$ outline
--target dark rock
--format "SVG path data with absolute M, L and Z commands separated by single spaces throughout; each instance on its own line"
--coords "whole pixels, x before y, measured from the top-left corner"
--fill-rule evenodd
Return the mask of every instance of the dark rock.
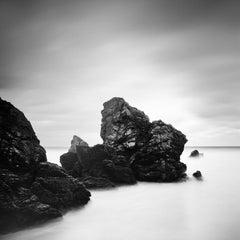
M 101 136 L 103 139 L 105 145 L 113 148 L 115 152 L 124 156 L 129 160 L 136 177 L 138 180 L 147 181 L 176 181 L 184 177 L 185 177 L 186 165 L 180 162 L 180 156 L 184 149 L 184 145 L 187 141 L 185 135 L 171 126 L 159 121 L 149 122 L 149 118 L 141 111 L 132 107 L 121 98 L 114 98 L 104 104 L 104 108 L 102 112 L 102 117 Z
M 107 188 L 111 188 L 116 186 L 115 184 L 106 178 L 96 177 L 89 176 L 83 179 L 81 179 L 81 180 L 85 187 L 89 189 L 104 188 L 104 189 Z
M 39 143 L 30 123 L 21 112 L 12 105 L 4 100 L 0 99 L 0 217 L 0 231 L 1 233 L 19 229 L 31 225 L 46 221 L 57 217 L 61 217 L 63 212 L 67 208 L 84 204 L 89 200 L 90 194 L 80 182 L 66 173 L 64 169 L 54 164 L 47 162 L 45 150 Z
M 197 150 L 193 150 L 190 155 L 189 157 L 199 157 L 200 155 L 199 151 Z
M 30 123 L 26 118 L 22 112 L 17 109 L 11 104 L 5 101 L 0 98 L 0 160 L 0 168 L 4 168 L 13 170 L 16 172 L 27 172 L 39 163 L 47 161 L 45 151 L 43 147 L 39 145 L 39 141 L 35 134 Z
M 132 184 L 136 182 L 135 177 L 128 161 L 126 161 L 125 157 L 120 155 L 115 155 L 114 149 L 110 147 L 100 144 L 90 147 L 86 144 L 83 145 L 79 144 L 76 147 L 76 153 L 70 152 L 64 154 L 60 156 L 60 161 L 64 169 L 71 175 L 80 179 L 87 188 L 96 188 L 113 187 L 119 184 Z M 76 136 L 74 137 L 80 139 L 80 138 Z
M 89 199 L 90 194 L 80 182 L 80 181 L 68 175 L 62 168 L 55 164 L 46 162 L 47 163 L 41 163 L 36 171 L 35 176 L 36 176 L 35 180 L 32 185 L 31 189 L 34 194 L 39 198 L 42 203 L 48 204 L 55 207 L 55 208 L 63 210 L 67 208 L 82 205 L 87 203 Z
M 70 152 L 68 152 L 60 156 L 60 162 L 62 166 L 67 172 L 69 174 L 74 177 L 82 177 L 82 167 L 81 163 L 78 159 L 78 157 L 76 153 Z
M 124 156 L 114 156 L 111 148 L 104 145 L 99 144 L 94 146 L 87 149 L 81 147 L 77 147 L 77 154 L 83 168 L 82 174 L 84 178 L 89 176 L 97 178 L 103 178 L 108 180 L 114 184 L 132 184 L 136 182 L 133 172 L 128 162 L 126 161 Z
M 78 136 L 74 135 L 72 140 L 71 141 L 71 146 L 69 150 L 69 152 L 74 153 L 76 153 L 76 147 L 79 146 L 85 148 L 83 147 L 87 148 L 89 147 L 87 143 L 80 138 Z
M 202 178 L 202 175 L 200 171 L 199 170 L 193 173 L 193 175 L 194 177 L 198 179 Z
M 149 126 L 149 119 L 144 112 L 130 106 L 124 99 L 120 98 L 114 98 L 104 103 L 104 108 L 101 113 L 102 113 L 101 136 L 103 140 L 105 145 L 112 147 L 118 152 L 122 152 L 131 154 L 134 150 L 135 147 L 143 146 L 145 142 L 145 133 L 147 133 Z
M 102 112 L 101 136 L 103 140 L 103 144 L 99 144 L 93 147 L 89 147 L 81 138 L 75 137 L 79 142 L 74 149 L 74 155 L 69 153 L 61 155 L 61 162 L 63 167 L 73 176 L 72 170 L 77 168 L 76 163 L 82 167 L 77 177 L 82 178 L 90 177 L 93 186 L 94 183 L 93 179 L 106 179 L 115 184 L 133 184 L 138 180 L 143 181 L 166 182 L 178 181 L 186 177 L 186 165 L 180 161 L 180 156 L 184 149 L 184 145 L 187 141 L 186 136 L 170 125 L 168 125 L 161 121 L 150 122 L 148 116 L 143 112 L 131 106 L 121 98 L 114 98 L 104 104 L 104 108 Z

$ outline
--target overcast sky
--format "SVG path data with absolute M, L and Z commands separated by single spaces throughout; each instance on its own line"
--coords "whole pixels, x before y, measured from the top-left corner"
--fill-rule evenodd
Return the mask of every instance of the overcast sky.
M 37 135 L 43 146 L 69 146 L 71 138 L 75 133 L 91 145 L 103 142 L 100 138 L 101 111 L 103 102 L 115 96 L 123 97 L 129 104 L 142 110 L 153 120 L 163 119 L 166 123 L 170 123 L 187 135 L 188 141 L 187 145 L 240 145 L 240 3 L 236 0 L 95 0 L 64 1 L 60 0 L 22 1 L 1 0 L 0 7 L 0 94 L 2 98 L 11 102 L 24 113 L 31 122 Z

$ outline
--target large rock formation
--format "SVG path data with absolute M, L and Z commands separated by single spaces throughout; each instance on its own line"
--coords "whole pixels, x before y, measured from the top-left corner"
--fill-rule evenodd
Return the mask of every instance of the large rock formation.
M 34 132 L 31 125 L 22 112 L 9 103 L 0 98 L 0 217 L 0 232 L 6 232 L 61 216 L 63 211 L 69 207 L 85 204 L 89 200 L 90 194 L 79 181 L 66 173 L 64 169 L 54 164 L 47 162 L 46 155 L 44 148 L 39 145 L 39 141 Z
M 149 181 L 164 182 L 177 181 L 185 177 L 186 165 L 180 161 L 180 156 L 184 149 L 184 145 L 187 141 L 185 135 L 171 126 L 159 121 L 150 122 L 148 116 L 143 112 L 131 106 L 121 98 L 114 98 L 104 104 L 104 108 L 102 112 L 101 136 L 103 140 L 103 144 L 89 147 L 85 144 L 78 144 L 71 147 L 69 152 L 61 156 L 61 161 L 62 165 L 72 176 L 80 178 L 83 182 L 86 179 L 91 182 L 91 187 L 94 186 L 93 181 L 97 180 L 95 187 L 99 187 L 99 182 L 103 181 L 105 187 L 107 179 L 114 184 L 128 184 L 133 183 L 137 180 L 144 181 Z M 71 151 L 71 149 L 76 149 L 76 152 Z M 72 140 L 72 145 L 76 141 Z
M 133 107 L 132 107 L 121 98 L 114 98 L 103 104 L 104 108 L 102 112 L 102 117 L 101 136 L 104 142 L 104 145 L 113 147 L 116 153 L 124 156 L 129 159 L 131 166 L 134 171 L 137 180 L 148 181 L 176 181 L 185 176 L 186 166 L 185 164 L 180 162 L 180 156 L 184 149 L 184 145 L 187 141 L 186 137 L 179 131 L 170 125 L 166 124 L 160 120 L 159 121 L 149 122 L 149 118 L 141 111 Z
M 84 183 L 87 188 L 101 188 L 112 187 L 116 185 L 123 184 L 132 184 L 136 182 L 135 177 L 129 163 L 124 156 L 119 155 L 115 155 L 114 149 L 101 144 L 99 144 L 92 147 L 88 147 L 79 145 L 76 146 L 76 153 L 70 152 L 71 148 L 68 153 L 63 154 L 60 158 L 60 162 L 69 174 L 80 179 Z

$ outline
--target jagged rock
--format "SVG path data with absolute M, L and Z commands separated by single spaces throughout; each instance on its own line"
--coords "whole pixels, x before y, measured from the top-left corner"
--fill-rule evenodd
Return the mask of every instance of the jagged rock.
M 0 98 L 0 160 L 0 168 L 11 169 L 18 172 L 26 172 L 30 170 L 40 162 L 46 161 L 46 155 L 45 151 L 43 147 L 39 145 L 39 141 L 35 134 L 29 121 L 25 117 L 23 113 L 17 109 L 11 104 L 9 102 L 5 101 Z
M 89 176 L 97 178 L 103 178 L 108 180 L 114 184 L 132 184 L 136 182 L 133 172 L 128 162 L 126 161 L 124 156 L 114 156 L 111 148 L 104 145 L 99 144 L 94 146 L 87 149 L 81 147 L 77 147 L 77 154 L 83 168 L 82 174 L 84 178 Z
M 201 179 L 202 177 L 202 175 L 200 171 L 198 169 L 197 171 L 193 173 L 193 176 L 198 179 Z
M 70 176 L 59 166 L 52 163 L 46 162 L 44 163 L 40 163 L 37 168 L 35 172 L 35 179 L 32 185 L 32 192 L 39 198 L 41 202 L 53 206 L 58 209 L 65 209 L 69 207 L 79 206 L 80 205 L 85 204 L 89 201 L 90 194 L 84 187 L 79 180 Z
M 45 150 L 39 143 L 30 123 L 26 118 L 22 112 L 17 109 L 11 104 L 5 101 L 0 98 L 0 217 L 0 232 L 7 232 L 48 220 L 54 218 L 62 216 L 62 211 L 70 207 L 84 204 L 89 200 L 90 194 L 78 180 L 68 175 L 63 168 L 47 162 Z
M 189 157 L 199 157 L 200 155 L 199 151 L 197 150 L 193 150 L 190 155 Z
M 88 144 L 79 137 L 75 135 L 74 135 L 72 140 L 71 141 L 71 146 L 69 150 L 69 152 L 76 153 L 76 148 L 77 146 L 84 147 L 88 148 L 89 147 Z
M 114 98 L 103 104 L 104 108 L 102 112 L 101 136 L 103 140 L 103 144 L 98 144 L 93 147 L 81 146 L 80 144 L 76 145 L 76 155 L 64 154 L 61 157 L 62 166 L 72 175 L 76 168 L 76 163 L 81 166 L 81 170 L 78 174 L 78 178 L 82 178 L 92 177 L 89 179 L 106 179 L 115 184 L 132 184 L 136 182 L 136 179 L 142 181 L 147 181 L 166 182 L 177 181 L 185 177 L 186 165 L 180 161 L 180 156 L 184 149 L 184 145 L 187 141 L 186 136 L 170 125 L 168 125 L 161 121 L 150 122 L 148 116 L 143 112 L 131 106 L 121 98 Z
M 180 156 L 184 149 L 184 145 L 187 141 L 186 136 L 170 125 L 168 125 L 161 121 L 149 122 L 149 118 L 141 111 L 132 107 L 121 98 L 114 98 L 103 104 L 104 108 L 102 112 L 102 117 L 101 136 L 104 142 L 104 145 L 112 147 L 115 152 L 125 156 L 129 161 L 137 179 L 144 181 L 176 181 L 184 177 L 185 177 L 186 165 L 180 162 Z
M 127 151 L 131 152 L 136 147 L 142 146 L 142 141 L 141 141 L 144 137 L 144 135 L 148 128 L 149 124 L 149 118 L 141 111 L 137 109 L 132 107 L 121 98 L 114 98 L 109 101 L 104 103 L 104 108 L 101 113 L 102 113 L 101 136 L 103 140 L 105 145 L 112 147 L 117 151 L 126 153 Z
M 62 166 L 67 172 L 69 174 L 74 177 L 82 177 L 82 167 L 81 163 L 78 159 L 78 157 L 76 153 L 70 152 L 68 152 L 60 156 L 60 162 Z
M 22 177 L 12 173 L 7 173 L 1 170 L 0 171 L 0 212 L 1 216 L 0 221 L 0 233 L 4 233 L 24 227 L 49 220 L 57 217 L 61 217 L 62 213 L 58 209 L 54 208 L 47 204 L 42 203 L 39 199 L 27 186 L 22 186 L 15 180 L 19 179 L 22 183 Z M 27 183 L 23 180 L 24 185 Z
M 125 157 L 120 155 L 115 155 L 113 148 L 100 144 L 98 144 L 92 147 L 88 147 L 85 145 L 76 145 L 76 153 L 69 152 L 64 154 L 60 156 L 60 161 L 64 169 L 71 175 L 80 179 L 87 188 L 100 188 L 113 187 L 119 184 L 132 184 L 136 182 L 133 172 L 128 161 L 126 161 Z

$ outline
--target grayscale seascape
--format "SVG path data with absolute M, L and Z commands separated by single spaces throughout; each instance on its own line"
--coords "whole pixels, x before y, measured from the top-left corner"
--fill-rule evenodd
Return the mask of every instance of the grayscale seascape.
M 240 25 L 240 1 L 233 0 L 40 0 L 0 0 L 0 240 L 240 240 Z

